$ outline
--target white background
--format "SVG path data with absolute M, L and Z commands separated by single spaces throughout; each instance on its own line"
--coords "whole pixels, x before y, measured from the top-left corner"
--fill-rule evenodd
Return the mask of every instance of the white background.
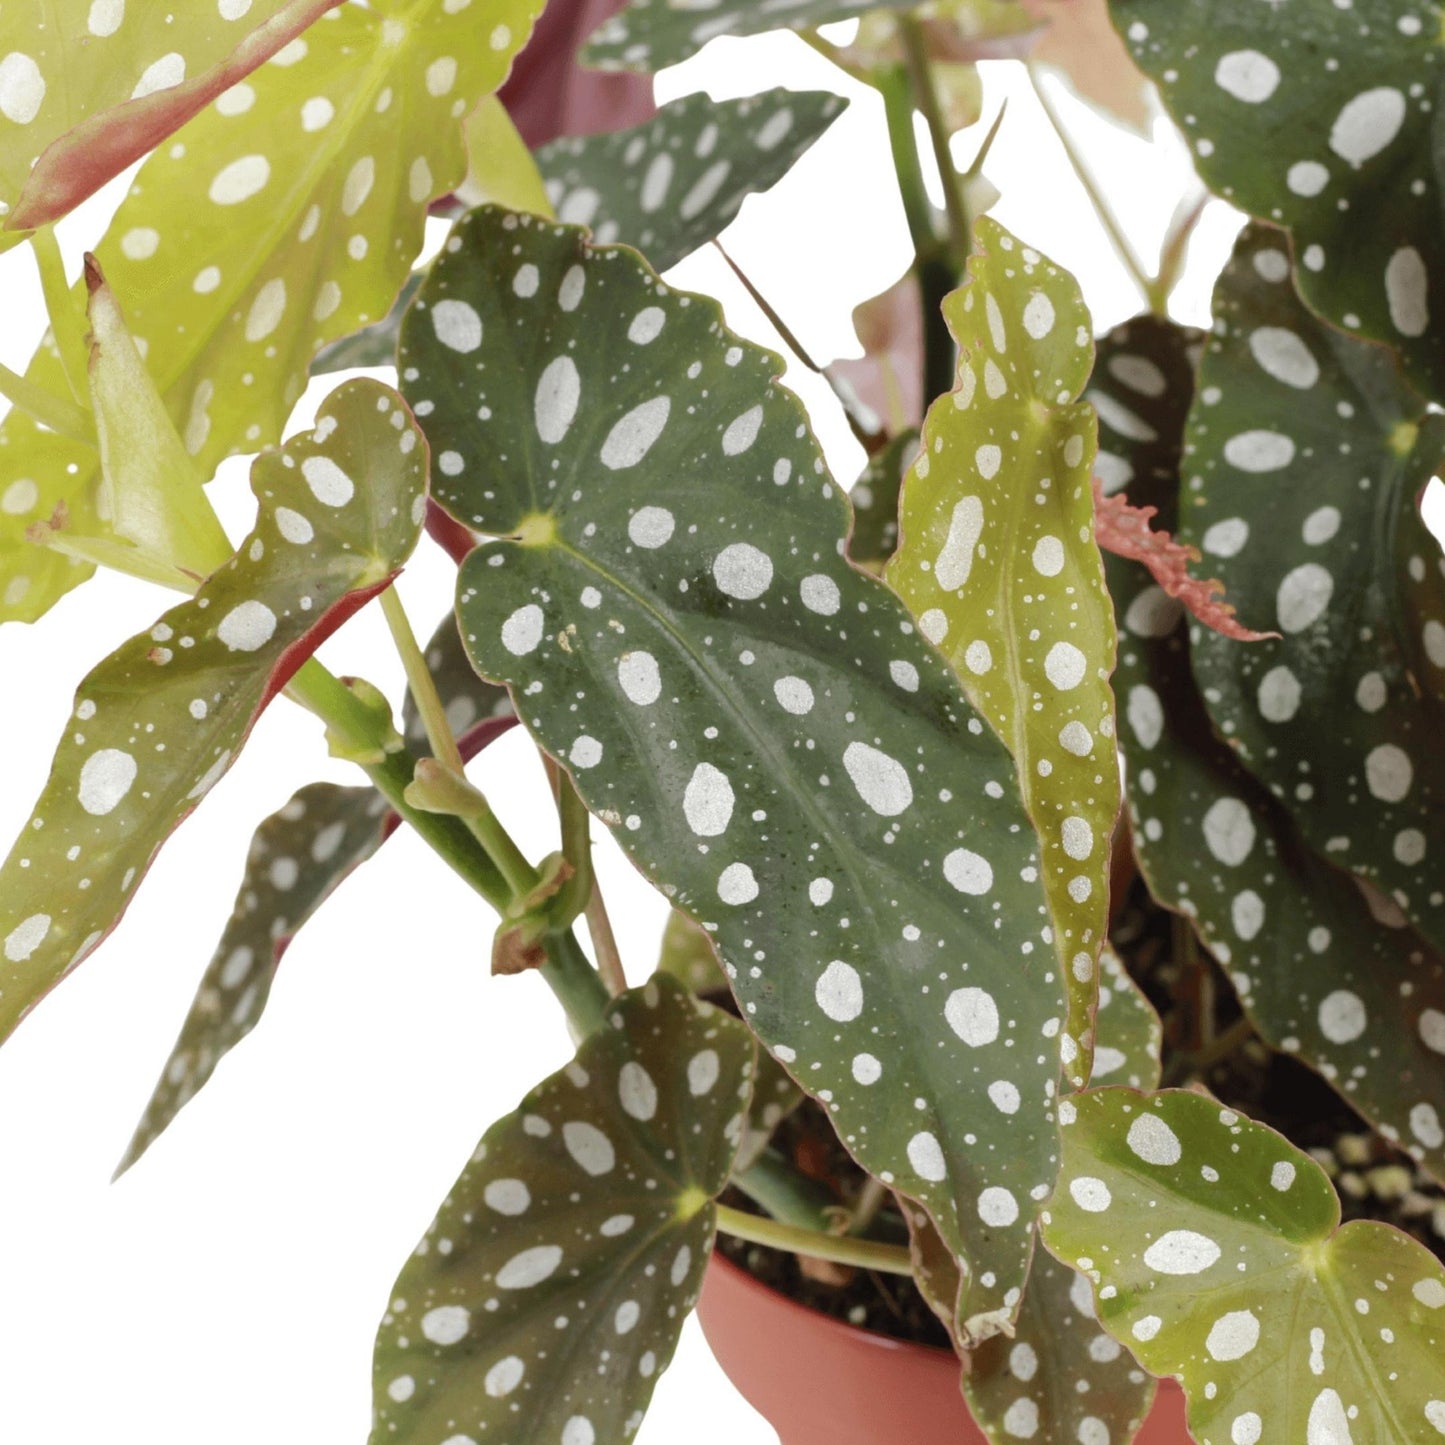
M 486 1126 L 571 1054 L 560 1011 L 538 978 L 490 979 L 486 968 L 493 922 L 475 897 L 405 831 L 336 894 L 288 951 L 263 1021 L 133 1171 L 110 1183 L 231 905 L 252 827 L 307 781 L 360 778 L 326 756 L 317 722 L 281 699 L 262 720 L 239 762 L 161 855 L 121 926 L 104 947 L 30 1016 L 0 1053 L 0 1440 L 46 1445 L 92 1442 L 360 1445 L 369 1431 L 371 1342 L 393 1278 Z M 855 98 L 848 112 L 773 193 L 750 200 L 725 241 L 817 358 L 856 353 L 850 309 L 894 281 L 908 261 L 907 237 L 889 166 L 882 106 L 790 35 L 715 44 L 658 81 L 660 101 L 704 87 L 720 99 L 779 85 L 837 87 Z M 0 846 L 23 826 L 84 671 L 171 602 L 155 590 L 110 575 L 74 592 L 37 626 L 0 628 Z M 1011 107 L 987 172 L 1005 196 L 993 214 L 1082 278 L 1100 332 L 1140 306 L 1014 63 L 987 64 L 988 118 L 1006 95 Z M 1162 121 L 1151 146 L 1064 102 L 1064 110 L 1147 261 L 1189 179 L 1183 149 Z M 729 1386 L 691 1322 L 639 1437 L 643 1445 L 772 1445 L 775 1435 Z M 533 858 L 555 846 L 539 766 L 518 730 L 487 752 L 473 773 Z M 600 873 L 633 981 L 651 970 L 665 907 L 604 837 L 598 848 Z M 28 247 L 0 257 L 0 361 L 21 369 L 44 323 Z M 402 675 L 374 607 L 322 651 L 331 668 L 366 675 L 399 699 Z M 1199 324 L 1238 220 L 1216 203 L 1203 224 L 1175 314 Z M 733 327 L 775 346 L 777 340 L 714 255 L 702 252 L 671 273 L 677 283 L 721 296 Z M 419 632 L 428 633 L 450 603 L 453 570 L 437 550 L 425 545 L 399 586 Z M 788 376 L 811 407 L 837 477 L 850 481 L 862 460 L 825 387 L 795 368 Z M 243 461 L 230 462 L 214 490 L 233 539 L 243 536 L 252 514 Z M 120 194 L 111 186 L 61 231 L 73 272 Z M 300 429 L 337 378 L 322 379 L 301 403 L 291 429 Z M 957 159 L 970 161 L 988 122 L 956 138 Z

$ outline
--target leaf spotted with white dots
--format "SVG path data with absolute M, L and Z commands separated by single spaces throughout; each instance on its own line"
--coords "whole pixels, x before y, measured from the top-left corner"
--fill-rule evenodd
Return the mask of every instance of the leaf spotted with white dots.
M 1043 1233 L 1051 1251 L 1090 1276 L 1101 1326 L 1154 1374 L 1178 1376 L 1185 1391 L 1192 1438 L 1231 1442 L 1300 1441 L 1315 1445 L 1363 1445 L 1367 1442 L 1427 1442 L 1438 1436 L 1445 1390 L 1445 1267 L 1410 1236 L 1384 1225 L 1357 1220 L 1339 1228 L 1340 1206 L 1321 1167 L 1277 1134 L 1187 1090 L 1150 1095 L 1109 1088 L 1078 1096 L 1063 1129 L 1065 1157 L 1059 1190 L 1047 1206 Z
M 80 683 L 72 719 L 34 813 L 0 871 L 0 1038 L 115 925 L 159 846 L 227 770 L 264 706 L 324 637 L 398 571 L 418 539 L 425 503 L 426 447 L 398 395 L 374 382 L 347 382 L 322 404 L 315 429 L 258 458 L 251 476 L 261 516 L 240 550 L 189 599 L 163 614 L 153 627 L 122 645 Z M 305 477 L 306 465 L 320 458 L 354 481 L 353 497 L 342 506 L 321 500 Z M 286 512 L 309 519 L 304 543 L 287 538 Z
M 668 975 L 620 996 L 572 1062 L 531 1091 L 516 1111 L 490 1127 L 394 1285 L 374 1356 L 375 1445 L 471 1438 L 606 1445 L 632 1436 L 699 1293 L 714 1234 L 714 1202 L 733 1166 L 751 1090 L 755 1045 L 746 1030 L 726 1014 L 694 999 Z
M 584 798 L 648 875 L 709 929 L 749 1023 L 804 1088 L 825 1102 L 859 1160 L 934 1211 L 952 1247 L 974 1264 L 968 1315 L 984 1334 L 1006 1320 L 1027 1259 L 1029 1202 L 1048 1191 L 1056 1145 L 1051 1114 L 1064 995 L 1053 966 L 1033 838 L 1014 789 L 1012 764 L 891 593 L 842 559 L 848 513 L 794 398 L 775 384 L 778 361 L 725 331 L 714 303 L 671 291 L 629 251 L 588 248 L 578 231 L 483 209 L 460 223 L 402 330 L 402 381 L 437 449 L 463 458 L 457 474 L 435 478 L 437 497 L 460 520 L 491 536 L 465 563 L 458 588 L 462 630 L 480 671 L 510 684 L 524 722 L 573 773 Z M 948 1001 L 962 993 L 988 996 L 999 1020 L 991 1041 L 961 1048 Z M 482 346 L 461 356 L 438 338 L 431 314 L 443 303 L 474 310 Z M 550 376 L 559 358 L 577 362 L 577 397 L 558 412 Z M 1011 1195 L 1017 1222 L 985 1222 L 978 1203 L 990 1189 Z M 1001 1078 L 1019 1090 L 1021 1109 L 1005 1117 L 987 1092 Z M 622 470 L 605 466 L 620 434 L 640 456 Z M 665 397 L 668 417 L 642 432 L 632 417 Z M 637 316 L 661 315 L 652 340 L 628 340 Z
M 1248 213 L 1291 228 L 1297 281 L 1309 305 L 1340 327 L 1398 348 L 1414 383 L 1432 400 L 1445 398 L 1445 293 L 1439 288 L 1445 261 L 1440 225 L 1442 191 L 1434 160 L 1436 119 L 1442 84 L 1439 10 L 1416 0 L 1337 0 L 1330 4 L 1243 3 L 1223 7 L 1211 0 L 1112 0 L 1113 18 L 1139 65 L 1159 84 L 1162 100 L 1183 128 L 1205 182 Z M 1282 274 L 1291 265 L 1281 249 Z
M 1193 639 L 1193 667 L 1211 716 L 1253 773 L 1287 804 L 1314 849 L 1384 889 L 1438 948 L 1445 948 L 1445 763 L 1436 742 L 1445 723 L 1445 560 L 1420 515 L 1415 498 L 1445 457 L 1445 424 L 1404 387 L 1380 348 L 1339 336 L 1309 314 L 1286 280 L 1271 280 L 1281 238 L 1257 226 L 1245 232 L 1215 292 L 1216 328 L 1200 368 L 1199 393 L 1190 413 L 1183 464 L 1189 484 L 1178 535 L 1202 548 L 1244 616 L 1272 621 L 1283 636 L 1245 648 L 1203 631 Z
M 716 102 L 700 92 L 662 106 L 654 118 L 638 126 L 601 135 L 561 138 L 541 148 L 535 157 L 559 221 L 590 226 L 599 244 L 621 242 L 638 247 L 658 271 L 667 269 L 720 233 L 736 216 L 746 196 L 774 185 L 846 107 L 847 101 L 830 93 L 775 89 L 744 99 Z M 636 329 L 645 332 L 651 323 L 642 320 Z
M 944 315 L 960 347 L 958 385 L 928 411 L 919 452 L 904 482 L 899 525 L 903 542 L 886 575 L 958 675 L 967 694 L 1010 748 L 1027 808 L 1041 839 L 1042 867 L 1054 925 L 1053 948 L 1069 992 L 1068 1018 L 1058 1033 L 1065 1076 L 1078 1087 L 1089 1077 L 1099 951 L 1107 922 L 1110 843 L 1120 804 L 1110 677 L 1115 647 L 1113 615 L 1093 534 L 1092 468 L 1097 424 L 1091 407 L 1075 401 L 1089 378 L 1093 346 L 1088 314 L 1073 279 L 987 218 L 980 221 L 967 284 L 944 301 Z

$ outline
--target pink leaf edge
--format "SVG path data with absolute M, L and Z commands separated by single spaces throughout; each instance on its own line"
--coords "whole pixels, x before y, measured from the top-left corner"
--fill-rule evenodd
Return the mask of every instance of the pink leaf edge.
M 1176 541 L 1168 531 L 1153 529 L 1150 524 L 1158 509 L 1152 506 L 1134 507 L 1121 495 L 1106 495 L 1097 476 L 1093 481 L 1096 541 L 1101 548 L 1144 565 L 1167 595 L 1180 601 L 1199 622 L 1225 636 L 1248 643 L 1280 637 L 1278 633 L 1252 631 L 1235 620 L 1235 608 L 1222 599 L 1223 584 L 1215 579 L 1201 579 L 1189 574 L 1189 564 L 1201 561 L 1201 555 L 1194 547 Z

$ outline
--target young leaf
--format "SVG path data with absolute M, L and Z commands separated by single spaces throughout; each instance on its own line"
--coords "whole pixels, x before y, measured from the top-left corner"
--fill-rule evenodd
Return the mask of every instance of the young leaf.
M 479 1438 L 513 1442 L 612 1442 L 631 1437 L 674 1350 L 685 1316 L 696 1302 L 714 1236 L 714 1201 L 729 1177 L 751 1085 L 754 1047 L 743 1026 L 662 975 L 613 1002 L 604 1025 L 584 1041 L 574 1061 L 532 1091 L 517 1110 L 490 1128 L 398 1279 L 378 1336 L 374 1361 L 374 1445 Z
M 1214 190 L 1256 217 L 1288 226 L 1293 234 L 1297 283 L 1308 304 L 1333 323 L 1398 349 L 1413 382 L 1434 400 L 1445 398 L 1445 295 L 1438 282 L 1445 262 L 1440 226 L 1442 197 L 1435 163 L 1435 101 L 1441 62 L 1438 11 L 1399 0 L 1353 0 L 1350 5 L 1220 4 L 1213 0 L 1113 0 L 1113 16 L 1141 68 L 1158 83 L 1162 99 L 1189 139 L 1200 174 Z
M 1359 889 L 1303 845 L 1283 804 L 1268 795 L 1212 730 L 1189 667 L 1188 646 L 1177 609 L 1137 565 L 1110 557 L 1109 580 L 1122 623 L 1117 686 L 1126 723 L 1120 729 L 1135 850 L 1154 897 L 1190 917 L 1204 942 L 1228 971 L 1246 1011 L 1266 1040 L 1308 1061 L 1386 1135 L 1439 1175 L 1445 1165 L 1445 960 L 1413 932 L 1395 906 L 1364 884 Z M 1158 506 L 1171 526 L 1178 506 L 1167 454 L 1172 446 L 1176 469 L 1192 387 L 1190 334 L 1146 318 L 1129 324 L 1102 343 L 1093 389 L 1114 455 L 1135 473 L 1128 495 Z M 1146 430 L 1149 442 L 1130 442 Z
M 292 940 L 343 880 L 381 847 L 399 821 L 380 792 L 372 788 L 314 784 L 303 788 L 256 829 L 236 901 L 169 1058 L 117 1173 L 130 1167 L 209 1079 L 220 1060 L 256 1026 L 265 1008 L 276 969 Z M 470 758 L 515 723 L 508 693 L 479 679 L 464 654 L 452 613 L 447 615 L 424 655 L 463 758 Z M 404 702 L 404 735 L 413 753 L 426 757 L 431 747 L 410 690 Z
M 478 41 L 479 5 L 448 6 L 429 0 L 387 0 L 386 5 L 343 5 L 189 123 L 185 143 L 160 149 L 141 167 L 96 253 L 187 449 L 208 478 L 223 457 L 273 442 L 305 384 L 309 360 L 324 344 L 386 314 L 421 244 L 428 201 L 458 183 L 466 167 L 460 117 L 499 83 L 514 49 L 524 40 L 539 0 L 501 0 L 488 10 L 489 35 Z M 78 534 L 98 534 L 95 450 L 39 428 L 29 416 L 13 410 L 0 425 L 0 579 L 0 619 L 34 619 L 87 574 L 65 558 L 24 541 L 26 527 L 64 505 Z M 26 375 L 57 392 L 67 387 L 57 355 L 42 347 Z
M 224 0 L 172 10 L 117 0 L 60 0 L 48 7 L 44 22 L 23 6 L 10 6 L 0 18 L 0 110 L 7 121 L 0 146 L 0 212 L 7 232 L 17 233 L 57 219 L 148 152 L 218 96 L 287 45 L 340 0 Z
M 137 1160 L 211 1077 L 217 1064 L 260 1020 L 280 960 L 294 935 L 311 918 L 344 877 L 377 851 L 395 821 L 382 794 L 371 787 L 344 787 L 320 782 L 303 788 L 257 829 L 248 854 L 245 876 L 228 923 L 207 968 L 173 1049 L 118 1169 L 121 1174 Z
M 463 565 L 458 604 L 464 638 L 479 670 L 510 684 L 524 720 L 641 868 L 712 933 L 747 1021 L 805 1089 L 828 1102 L 844 1141 L 870 1171 L 924 1203 L 971 1265 L 969 1330 L 986 1333 L 1007 1321 L 1027 1258 L 1030 1215 L 1053 1172 L 1052 1104 L 1063 993 L 1050 964 L 1034 840 L 1012 786 L 1012 764 L 889 591 L 842 560 L 848 513 L 794 397 L 774 384 L 780 362 L 725 330 L 716 303 L 671 291 L 630 250 L 591 249 L 580 231 L 483 209 L 462 220 L 402 328 L 402 376 L 435 445 L 437 498 L 464 523 L 492 535 Z
M 1407 1234 L 1363 1220 L 1339 1227 L 1339 1204 L 1321 1167 L 1273 1131 L 1241 1117 L 1204 1095 L 1178 1090 L 1152 1096 L 1106 1088 L 1074 1100 L 1076 1118 L 1063 1129 L 1065 1156 L 1059 1189 L 1045 1213 L 1044 1236 L 1051 1250 L 1096 1281 L 1099 1321 L 1155 1375 L 1178 1375 L 1187 1395 L 1189 1432 L 1199 1441 L 1309 1441 L 1313 1445 L 1433 1441 L 1445 1416 L 1445 1268 Z
M 474 109 L 463 123 L 468 156 L 468 173 L 456 191 L 457 201 L 467 207 L 487 203 L 555 218 L 537 164 L 499 97 L 491 96 Z
M 230 555 L 231 547 L 202 488 L 205 480 L 185 450 L 94 256 L 85 258 L 90 329 L 89 384 L 101 465 L 99 509 L 108 531 L 140 552 L 185 574 L 180 583 L 186 591 Z
M 1154 1399 L 1155 1383 L 1120 1343 L 1098 1325 L 1090 1281 L 1040 1248 L 1035 1251 L 1015 1336 L 988 1340 L 971 1356 L 970 1368 L 962 1374 L 962 1388 L 973 1415 L 995 1445 L 1033 1439 L 1103 1445 L 1131 1441 Z
M 653 119 L 630 129 L 597 136 L 558 139 L 539 151 L 536 158 L 560 221 L 588 225 L 599 243 L 622 242 L 639 248 L 658 271 L 667 269 L 723 231 L 736 216 L 747 195 L 774 186 L 846 107 L 846 100 L 827 92 L 794 92 L 776 89 L 743 99 L 718 102 L 699 92 L 663 106 Z
M 1088 1079 L 1097 983 L 1096 962 L 1107 924 L 1110 845 L 1120 802 L 1110 675 L 1116 650 L 1113 618 L 1093 533 L 1092 469 L 1097 429 L 1092 407 L 1074 401 L 1088 381 L 1093 351 L 1088 315 L 1074 281 L 986 217 L 979 220 L 967 284 L 945 301 L 944 317 L 960 348 L 958 386 L 928 410 L 919 451 L 902 488 L 899 548 L 885 574 L 1013 756 L 1024 801 L 1041 839 L 1043 879 L 1054 924 L 1054 947 L 1069 993 L 1068 1023 L 1062 1039 L 1064 1071 L 1077 1087 Z
M 1094 483 L 1096 539 L 1100 549 L 1145 565 L 1165 595 L 1182 603 L 1199 622 L 1228 638 L 1241 642 L 1261 641 L 1279 634 L 1255 632 L 1241 625 L 1236 619 L 1234 606 L 1218 595 L 1224 588 L 1216 579 L 1199 579 L 1189 569 L 1201 560 L 1198 549 L 1175 540 L 1168 532 L 1155 524 L 1156 507 L 1134 507 L 1122 496 L 1105 494 L 1096 476 Z
M 1336 333 L 1312 317 L 1291 289 L 1277 235 L 1258 227 L 1245 231 L 1215 293 L 1216 326 L 1200 369 L 1200 393 L 1190 413 L 1184 463 L 1187 480 L 1178 533 L 1208 554 L 1242 616 L 1254 625 L 1277 625 L 1283 637 L 1244 649 L 1208 632 L 1194 637 L 1193 667 L 1212 717 L 1248 766 L 1288 807 L 1313 848 L 1386 890 L 1436 948 L 1445 947 L 1445 893 L 1439 872 L 1445 852 L 1445 758 L 1437 744 L 1445 723 L 1445 562 L 1419 514 L 1417 497 L 1445 455 L 1445 424 L 1399 382 L 1388 353 Z
M 427 450 L 398 396 L 375 383 L 360 380 L 340 387 L 321 407 L 316 429 L 257 459 L 251 476 L 261 515 L 241 550 L 190 598 L 165 613 L 149 631 L 129 640 L 88 675 L 77 691 L 71 728 L 61 743 L 34 814 L 0 871 L 0 1039 L 9 1034 L 26 1012 L 115 926 L 160 845 L 226 771 L 263 708 L 330 631 L 387 583 L 415 546 L 424 512 Z

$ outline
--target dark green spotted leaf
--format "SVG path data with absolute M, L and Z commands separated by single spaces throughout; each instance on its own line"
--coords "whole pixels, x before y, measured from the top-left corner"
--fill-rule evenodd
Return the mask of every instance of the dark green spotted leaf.
M 739 1147 L 736 1167 L 739 1171 L 749 1169 L 765 1151 L 777 1127 L 805 1098 L 781 1064 L 765 1051 L 759 1057 L 744 1135 Z M 682 911 L 673 909 L 664 930 L 658 967 L 700 997 L 727 993 L 727 984 L 708 933 Z
M 436 496 L 461 521 L 490 536 L 463 565 L 458 600 L 464 638 L 480 671 L 510 684 L 523 719 L 646 874 L 710 931 L 747 1021 L 805 1089 L 828 1104 L 844 1142 L 873 1174 L 923 1202 L 972 1268 L 966 1332 L 985 1334 L 1007 1323 L 1027 1262 L 1032 1214 L 1054 1174 L 1052 1107 L 1064 991 L 1053 975 L 1035 842 L 1014 790 L 1012 763 L 890 591 L 843 560 L 848 513 L 795 398 L 774 383 L 781 363 L 726 331 L 715 302 L 671 291 L 631 250 L 591 248 L 580 231 L 485 209 L 462 220 L 403 326 L 404 383 L 434 444 Z
M 780 29 L 807 30 L 874 11 L 914 8 L 903 0 L 790 0 L 785 6 L 773 0 L 721 0 L 703 5 L 675 0 L 634 0 L 593 32 L 578 56 L 585 65 L 605 70 L 655 71 L 682 61 L 719 35 L 745 36 Z M 978 43 L 994 33 L 1013 38 L 1032 25 L 1012 4 L 999 4 L 997 0 L 958 0 L 947 8 L 962 35 Z
M 1124 1347 L 1098 1324 L 1090 1281 L 1040 1248 L 1035 1253 L 1015 1337 L 990 1339 L 974 1352 L 961 1384 L 973 1415 L 995 1445 L 1033 1439 L 1093 1445 L 1126 1444 L 1135 1433 L 1154 1400 L 1155 1382 Z
M 1193 1092 L 1175 1091 L 1149 1096 L 1119 1088 L 1083 1094 L 1065 1109 L 1065 1160 L 1059 1188 L 1045 1215 L 1044 1234 L 1051 1250 L 1094 1280 L 1099 1320 L 1155 1375 L 1178 1375 L 1186 1393 L 1190 1434 L 1209 1445 L 1302 1442 L 1312 1445 L 1421 1445 L 1440 1440 L 1445 1421 L 1445 1268 L 1413 1238 L 1381 1224 L 1358 1221 L 1339 1227 L 1340 1207 L 1323 1169 L 1280 1136 Z
M 574 1061 L 533 1090 L 516 1111 L 489 1129 L 398 1279 L 377 1339 L 374 1363 L 374 1445 L 485 1439 L 516 1445 L 611 1445 L 633 1435 L 698 1294 L 714 1237 L 714 1201 L 730 1174 L 751 1086 L 754 1046 L 745 1028 L 662 974 L 612 1003 L 603 1026 L 584 1041 Z
M 1089 1079 L 1098 958 L 1107 923 L 1110 844 L 1120 803 L 1110 676 L 1116 651 L 1113 618 L 1093 529 L 1092 467 L 1096 442 L 1095 412 L 1075 400 L 1087 384 L 1094 352 L 1088 314 L 1074 280 L 986 217 L 978 221 L 967 283 L 944 301 L 944 316 L 960 348 L 958 386 L 928 409 L 918 453 L 902 486 L 899 547 L 885 574 L 1014 757 L 1024 801 L 1041 839 L 1043 881 L 1054 923 L 1054 951 L 1069 994 L 1068 1022 L 1061 1039 L 1065 1074 L 1077 1088 Z
M 1229 974 L 1246 1010 L 1265 1039 L 1309 1062 L 1386 1135 L 1439 1175 L 1445 1160 L 1445 960 L 1414 932 L 1396 906 L 1363 882 L 1357 886 L 1305 846 L 1282 803 L 1270 796 L 1212 730 L 1190 670 L 1188 640 L 1179 618 L 1141 567 L 1111 556 L 1108 575 L 1122 625 L 1117 685 L 1124 721 L 1120 729 L 1135 850 L 1151 891 L 1163 904 L 1186 914 Z M 1102 343 L 1094 387 L 1113 399 L 1099 414 L 1122 425 L 1105 439 L 1135 474 L 1127 493 L 1136 502 L 1159 506 L 1166 526 L 1174 524 L 1177 502 L 1166 453 L 1170 437 L 1177 462 L 1191 390 L 1189 333 L 1149 320 L 1129 324 Z M 1147 461 L 1128 436 L 1146 416 L 1153 436 Z
M 339 0 L 224 0 L 169 8 L 112 0 L 54 0 L 41 12 L 16 4 L 0 12 L 0 106 L 0 210 L 7 232 L 21 232 L 57 219 L 151 149 L 220 94 L 288 44 Z
M 893 555 L 898 544 L 898 505 L 903 479 L 918 449 L 919 441 L 917 431 L 908 430 L 892 439 L 871 457 L 849 493 L 854 519 L 848 545 L 849 558 L 856 564 L 868 570 L 880 572 Z
M 381 793 L 374 789 L 322 783 L 306 786 L 258 828 L 248 854 L 245 876 L 228 924 L 208 966 L 175 1045 L 116 1173 L 129 1169 L 210 1078 L 218 1062 L 256 1026 L 264 1010 L 276 969 L 293 936 L 315 913 L 343 878 L 378 850 L 394 820 Z
M 388 583 L 415 546 L 424 512 L 428 452 L 399 396 L 374 382 L 358 381 L 341 386 L 321 407 L 316 427 L 255 461 L 251 483 L 260 508 L 257 524 L 236 555 L 188 598 L 97 666 L 78 687 L 72 720 L 30 822 L 0 870 L 0 1038 L 115 926 L 160 845 L 226 771 L 263 708 L 303 661 L 342 620 Z
M 254 1028 L 265 1008 L 274 974 L 289 944 L 343 880 L 381 847 L 398 821 L 380 792 L 372 788 L 313 784 L 302 789 L 257 829 L 248 853 L 245 873 L 231 914 L 144 1115 L 117 1173 L 133 1164 L 212 1075 L 218 1062 Z M 448 720 L 464 758 L 472 756 L 514 722 L 509 694 L 477 677 L 460 642 L 454 614 L 447 614 L 424 654 Z M 404 701 L 404 737 L 415 755 L 429 756 L 431 746 L 410 689 Z
M 847 106 L 846 100 L 829 92 L 794 92 L 777 88 L 744 99 L 716 102 L 701 92 L 662 106 L 655 117 L 636 127 L 603 135 L 558 139 L 536 153 L 548 195 L 560 221 L 588 225 L 599 243 L 621 242 L 637 247 L 660 272 L 718 235 L 736 216 L 746 196 L 774 185 Z
M 480 1 L 387 0 L 369 6 L 341 5 L 188 123 L 185 142 L 159 149 L 142 165 L 95 252 L 179 433 L 206 478 L 224 457 L 273 443 L 305 385 L 310 360 L 323 345 L 385 315 L 421 246 L 428 201 L 450 190 L 466 172 L 461 117 L 504 78 L 511 56 L 526 38 L 541 0 L 492 0 L 483 16 Z M 95 449 L 43 429 L 27 414 L 13 409 L 0 424 L 0 620 L 33 620 L 90 573 L 58 552 L 28 544 L 25 531 L 64 504 L 79 535 L 100 533 Z M 58 355 L 42 346 L 26 372 L 36 384 L 63 395 L 68 388 Z
M 1141 68 L 1158 83 L 1164 103 L 1185 131 L 1201 175 L 1215 190 L 1252 215 L 1292 229 L 1297 282 L 1308 303 L 1333 323 L 1397 348 L 1417 386 L 1434 399 L 1445 397 L 1445 303 L 1441 184 L 1435 164 L 1442 86 L 1439 8 L 1417 0 L 1353 0 L 1347 4 L 1244 0 L 1112 0 L 1113 17 Z
M 1203 631 L 1193 639 L 1193 667 L 1213 719 L 1255 775 L 1286 804 L 1314 849 L 1387 891 L 1434 945 L 1445 948 L 1445 757 L 1437 743 L 1445 727 L 1445 560 L 1419 514 L 1418 496 L 1445 455 L 1445 419 L 1422 416 L 1422 403 L 1398 381 L 1388 354 L 1316 322 L 1290 288 L 1278 236 L 1257 227 L 1245 232 L 1215 294 L 1216 327 L 1206 352 L 1186 438 L 1179 537 L 1202 548 L 1243 618 L 1280 629 L 1281 638 L 1245 648 Z

